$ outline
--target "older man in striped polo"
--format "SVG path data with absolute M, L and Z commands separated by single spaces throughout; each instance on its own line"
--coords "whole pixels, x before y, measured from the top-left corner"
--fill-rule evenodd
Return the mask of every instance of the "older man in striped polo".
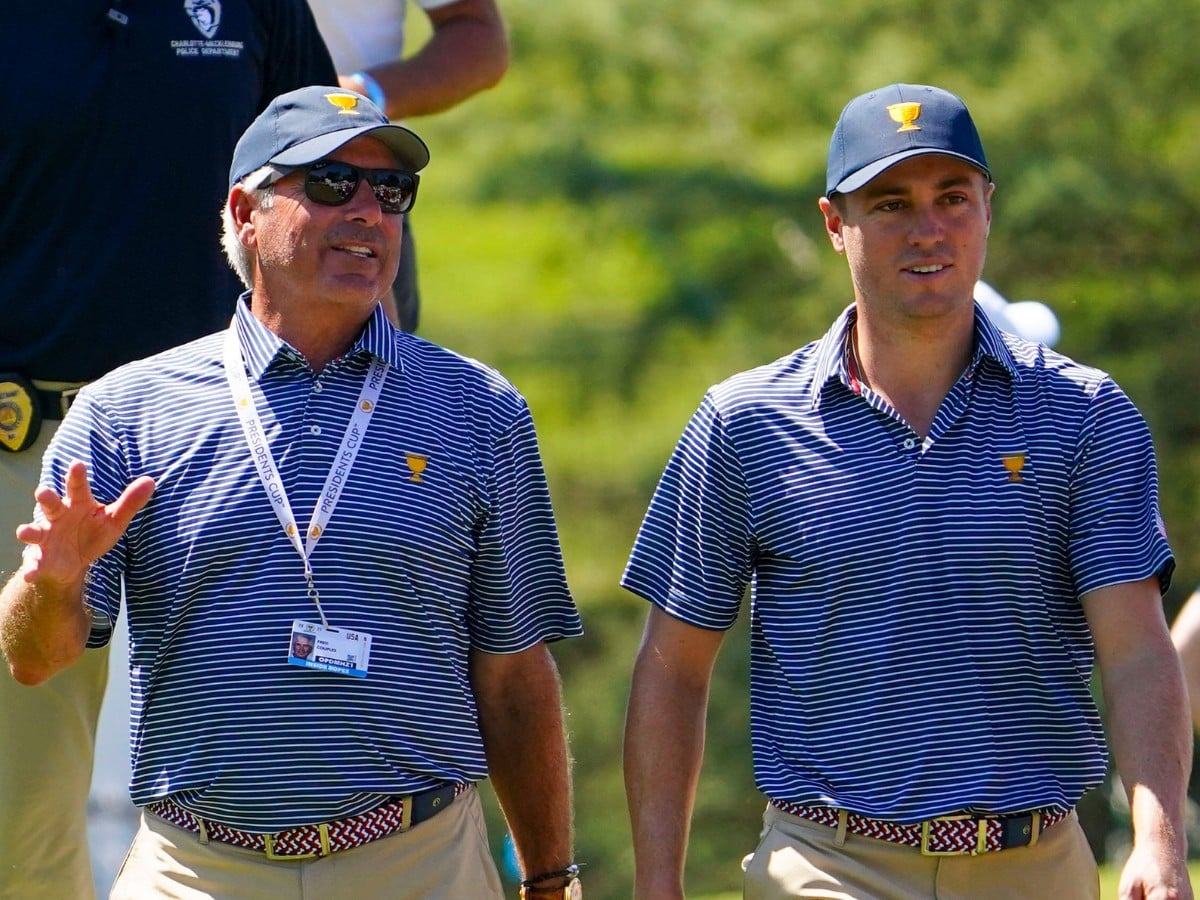
M 278 96 L 248 128 L 235 149 L 225 216 L 225 250 L 248 287 L 227 330 L 119 369 L 83 390 L 47 450 L 36 521 L 18 530 L 27 547 L 23 566 L 0 594 L 0 641 L 17 681 L 40 683 L 108 639 L 123 599 L 128 609 L 132 695 L 132 795 L 144 817 L 111 897 L 500 899 L 504 893 L 489 850 L 476 783 L 490 774 L 507 817 L 532 898 L 579 893 L 571 853 L 570 789 L 557 673 L 546 643 L 582 633 L 568 590 L 534 428 L 525 399 L 497 372 L 394 328 L 378 303 L 395 276 L 403 216 L 412 206 L 428 152 L 422 141 L 357 93 L 317 86 Z
M 638 898 L 680 898 L 687 835 L 703 745 L 705 704 L 714 657 L 751 584 L 751 721 L 756 783 L 768 799 L 760 846 L 744 861 L 746 898 L 816 897 L 891 900 L 958 900 L 1099 897 L 1096 867 L 1073 807 L 1106 776 L 1106 746 L 1090 685 L 1094 662 L 1102 674 L 1114 755 L 1132 806 L 1135 846 L 1122 878 L 1127 897 L 1189 897 L 1182 809 L 1191 749 L 1180 670 L 1160 607 L 1174 565 L 1160 517 L 1153 445 L 1142 417 L 1108 375 L 994 328 L 971 294 L 984 266 L 993 184 L 977 131 L 961 99 L 934 86 L 894 85 L 858 97 L 845 108 L 832 137 L 822 212 L 832 246 L 848 260 L 855 300 L 821 339 L 775 362 L 733 377 L 709 391 L 676 448 L 645 518 L 622 583 L 653 603 L 633 679 L 626 733 L 626 781 L 634 826 Z

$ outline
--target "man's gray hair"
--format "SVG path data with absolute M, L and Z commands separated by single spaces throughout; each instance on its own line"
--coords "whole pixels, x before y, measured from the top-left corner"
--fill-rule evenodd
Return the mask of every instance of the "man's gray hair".
M 227 261 L 243 283 L 248 288 L 253 288 L 254 261 L 250 249 L 243 245 L 239 237 L 227 200 L 221 211 L 222 227 L 221 242 Z M 273 183 L 262 187 L 245 189 L 252 198 L 259 209 L 269 209 L 273 203 L 275 192 Z M 242 181 L 243 185 L 260 183 L 266 173 L 265 169 L 275 170 L 270 167 L 265 167 L 249 174 Z

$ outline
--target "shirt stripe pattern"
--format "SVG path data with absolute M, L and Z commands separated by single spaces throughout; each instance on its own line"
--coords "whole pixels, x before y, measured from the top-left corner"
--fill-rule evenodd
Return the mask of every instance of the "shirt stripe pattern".
M 726 629 L 735 621 L 746 585 L 751 585 L 751 730 L 757 785 L 769 798 L 845 808 L 872 817 L 911 822 L 958 811 L 1005 812 L 1072 804 L 1107 771 L 1104 736 L 1089 687 L 1094 650 L 1079 597 L 1095 588 L 1158 576 L 1165 592 L 1174 565 L 1159 514 L 1156 464 L 1146 422 L 1110 377 L 1042 347 L 1000 333 L 977 307 L 974 359 L 944 400 L 925 440 L 868 388 L 852 391 L 842 349 L 855 312 L 851 306 L 821 340 L 767 366 L 739 374 L 709 390 L 668 462 L 637 537 L 622 584 L 683 621 L 707 629 Z
M 467 667 L 471 650 L 506 654 L 583 632 L 567 588 L 555 524 L 530 412 L 522 396 L 494 370 L 393 328 L 378 309 L 353 349 L 314 376 L 301 356 L 262 326 L 241 302 L 234 321 L 264 431 L 300 526 L 305 527 L 338 450 L 373 355 L 390 363 L 386 383 L 332 517 L 311 556 L 315 583 L 330 626 L 372 634 L 369 673 L 362 679 L 287 664 L 292 620 L 321 621 L 307 590 L 302 560 L 272 511 L 240 426 L 222 364 L 222 332 L 121 368 L 83 390 L 50 447 L 42 481 L 61 491 L 66 468 L 74 458 L 87 462 L 95 497 L 109 503 L 137 475 L 155 477 L 156 493 L 119 543 L 90 571 L 85 598 L 97 613 L 90 646 L 107 643 L 125 589 L 130 628 L 132 796 L 138 806 L 168 796 L 197 815 L 248 830 L 269 831 L 357 814 L 392 796 L 451 782 L 476 781 L 488 774 Z

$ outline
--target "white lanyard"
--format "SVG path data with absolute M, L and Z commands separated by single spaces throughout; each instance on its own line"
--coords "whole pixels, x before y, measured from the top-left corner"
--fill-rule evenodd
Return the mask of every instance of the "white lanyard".
M 239 417 L 256 470 L 283 530 L 303 561 L 306 582 L 323 624 L 328 627 L 315 585 L 310 559 L 314 548 L 332 515 L 364 438 L 372 413 L 378 402 L 388 372 L 388 362 L 377 357 L 373 358 L 345 433 L 312 513 L 303 545 L 300 540 L 297 523 L 264 433 L 262 421 L 256 409 L 237 336 L 235 319 L 227 333 L 224 350 L 224 366 Z

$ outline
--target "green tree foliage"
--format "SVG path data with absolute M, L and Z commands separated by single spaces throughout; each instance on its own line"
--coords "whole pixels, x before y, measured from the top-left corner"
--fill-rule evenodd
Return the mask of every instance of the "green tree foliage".
M 499 88 L 448 114 L 413 123 L 434 149 L 416 217 L 428 337 L 497 365 L 526 392 L 538 422 L 572 582 L 590 634 L 556 649 L 566 687 L 577 768 L 578 841 L 590 897 L 628 897 L 632 862 L 619 762 L 625 696 L 646 606 L 616 587 L 625 557 L 666 456 L 705 388 L 735 371 L 767 362 L 819 336 L 851 297 L 844 262 L 830 251 L 817 210 L 829 133 L 843 104 L 857 93 L 895 81 L 936 83 L 965 96 L 980 124 L 997 184 L 987 279 L 1013 300 L 1039 298 L 1054 307 L 1064 327 L 1060 350 L 1112 372 L 1143 410 L 1158 441 L 1165 518 L 1180 560 L 1170 614 L 1200 577 L 1200 536 L 1193 512 L 1200 489 L 1200 386 L 1193 340 L 1198 332 L 1200 155 L 1197 151 L 1200 5 L 1172 0 L 983 3 L 978 0 L 845 0 L 836 4 L 558 2 L 504 0 L 514 47 L 513 68 Z M 745 624 L 727 637 L 713 694 L 710 739 L 693 832 L 688 881 L 694 894 L 737 889 L 740 855 L 753 849 L 761 808 L 748 761 Z

